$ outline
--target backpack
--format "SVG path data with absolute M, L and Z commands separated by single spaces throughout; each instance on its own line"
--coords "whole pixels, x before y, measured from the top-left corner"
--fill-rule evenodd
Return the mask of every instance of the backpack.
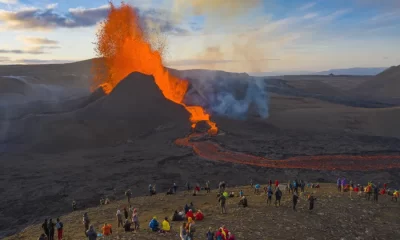
M 62 229 L 63 227 L 63 226 L 62 222 L 58 222 L 57 224 L 56 222 L 56 228 L 58 229 Z

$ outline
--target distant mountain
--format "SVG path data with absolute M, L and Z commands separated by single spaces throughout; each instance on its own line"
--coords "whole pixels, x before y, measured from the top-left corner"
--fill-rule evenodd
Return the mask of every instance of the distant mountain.
M 261 72 L 249 73 L 249 75 L 254 76 L 274 76 L 293 75 L 327 75 L 331 74 L 338 75 L 365 75 L 363 76 L 369 75 L 373 76 L 378 74 L 382 72 L 386 69 L 388 68 L 384 67 L 378 67 L 376 68 L 357 68 L 337 69 L 333 69 L 325 71 L 318 72 L 308 71 L 292 71 L 270 72 Z
M 276 76 L 293 75 L 310 75 L 315 73 L 316 72 L 308 71 L 275 71 L 271 72 L 257 72 L 247 73 L 251 76 L 259 77 L 270 76 Z
M 385 67 L 380 67 L 376 68 L 357 68 L 337 69 L 331 69 L 331 70 L 314 73 L 314 74 L 321 75 L 327 75 L 331 74 L 338 75 L 376 75 L 382 72 L 386 69 L 388 69 Z

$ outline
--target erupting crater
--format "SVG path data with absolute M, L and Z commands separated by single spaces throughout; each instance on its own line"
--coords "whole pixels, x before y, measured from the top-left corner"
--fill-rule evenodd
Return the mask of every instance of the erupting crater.
M 190 119 L 193 129 L 199 121 L 206 121 L 210 127 L 208 133 L 212 135 L 217 134 L 218 129 L 215 123 L 210 120 L 210 115 L 200 106 L 186 106 L 183 101 L 185 95 L 188 89 L 189 81 L 172 76 L 163 65 L 162 58 L 160 51 L 153 49 L 147 38 L 146 34 L 140 25 L 140 20 L 134 8 L 122 2 L 120 7 L 116 7 L 110 2 L 110 11 L 107 17 L 101 26 L 97 35 L 96 49 L 97 55 L 103 60 L 100 62 L 94 61 L 94 81 L 96 86 L 102 87 L 105 93 L 109 94 L 119 82 L 132 72 L 140 72 L 147 75 L 153 75 L 156 83 L 162 92 L 165 98 L 180 105 L 184 106 L 191 115 Z M 106 68 L 104 72 L 104 64 Z

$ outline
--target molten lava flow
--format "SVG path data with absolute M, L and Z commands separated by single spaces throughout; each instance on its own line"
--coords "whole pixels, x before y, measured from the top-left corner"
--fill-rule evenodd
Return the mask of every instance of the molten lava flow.
M 357 156 L 351 155 L 338 155 L 316 156 L 305 156 L 293 157 L 283 160 L 275 160 L 232 151 L 223 148 L 219 145 L 213 142 L 207 141 L 191 141 L 192 138 L 202 137 L 202 134 L 193 134 L 188 137 L 176 140 L 176 145 L 191 147 L 196 154 L 203 158 L 210 160 L 257 166 L 270 168 L 299 169 L 322 170 L 335 170 L 358 171 L 365 171 L 389 169 L 400 169 L 400 156 L 392 155 Z
M 160 52 L 152 49 L 150 44 L 146 39 L 145 34 L 140 26 L 138 17 L 134 9 L 123 2 L 119 8 L 110 3 L 110 11 L 107 18 L 103 23 L 97 36 L 96 51 L 98 55 L 104 59 L 107 73 L 102 72 L 100 67 L 95 68 L 95 75 L 94 80 L 97 86 L 102 87 L 105 93 L 109 94 L 117 84 L 128 75 L 133 72 L 140 72 L 149 75 L 153 75 L 156 83 L 166 98 L 185 107 L 191 115 L 190 119 L 193 129 L 199 121 L 205 121 L 210 125 L 209 134 L 216 134 L 218 129 L 215 123 L 211 121 L 209 116 L 201 106 L 186 106 L 183 102 L 188 86 L 188 81 L 172 76 L 163 65 Z

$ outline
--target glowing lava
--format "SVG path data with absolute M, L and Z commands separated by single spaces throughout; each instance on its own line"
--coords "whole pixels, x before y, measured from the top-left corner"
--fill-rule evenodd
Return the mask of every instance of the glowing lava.
M 152 49 L 150 44 L 146 37 L 144 32 L 140 25 L 139 17 L 133 8 L 122 2 L 120 7 L 116 7 L 110 2 L 110 11 L 107 18 L 103 23 L 97 35 L 96 50 L 98 56 L 104 59 L 104 63 L 108 72 L 104 73 L 99 66 L 94 69 L 96 86 L 102 87 L 105 93 L 109 94 L 117 84 L 128 75 L 133 72 L 139 72 L 149 75 L 153 75 L 156 83 L 166 98 L 185 107 L 191 115 L 190 119 L 193 129 L 199 121 L 205 121 L 210 125 L 209 134 L 216 134 L 218 130 L 217 125 L 210 120 L 210 117 L 201 106 L 186 106 L 183 102 L 188 86 L 188 81 L 172 76 L 163 65 L 162 61 L 162 57 L 159 51 Z
M 286 169 L 300 169 L 323 170 L 365 171 L 392 169 L 400 169 L 400 156 L 392 155 L 374 155 L 370 156 L 338 155 L 312 156 L 303 156 L 293 157 L 282 160 L 275 160 L 264 157 L 260 157 L 238 152 L 231 151 L 223 148 L 219 145 L 210 141 L 191 141 L 192 138 L 202 137 L 202 134 L 191 134 L 190 136 L 176 140 L 175 143 L 180 146 L 191 147 L 196 154 L 203 158 L 210 160 L 249 165 L 271 168 Z

